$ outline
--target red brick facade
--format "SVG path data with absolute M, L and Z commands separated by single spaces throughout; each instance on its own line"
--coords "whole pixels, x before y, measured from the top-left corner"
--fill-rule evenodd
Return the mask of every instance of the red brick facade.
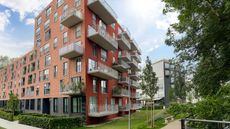
M 35 18 L 35 38 L 33 50 L 29 52 L 22 57 L 16 59 L 6 67 L 0 70 L 0 106 L 4 106 L 11 92 L 18 95 L 21 102 L 20 106 L 22 110 L 30 112 L 46 113 L 56 115 L 66 115 L 81 114 L 86 115 L 87 120 L 87 124 L 93 124 L 103 122 L 123 114 L 127 111 L 128 97 L 128 83 L 131 87 L 131 98 L 132 108 L 135 112 L 137 108 L 136 101 L 136 93 L 139 67 L 138 64 L 141 60 L 139 55 L 140 51 L 135 41 L 130 36 L 129 31 L 122 27 L 116 22 L 116 18 L 107 3 L 103 0 L 54 0 Z M 61 84 L 61 79 L 65 86 L 72 81 L 74 77 L 78 77 L 84 85 L 79 93 L 73 93 L 70 89 L 67 94 L 64 94 Z M 89 33 L 96 33 L 88 30 L 90 26 L 99 33 L 90 35 Z M 64 70 L 64 63 L 67 63 L 67 71 Z M 93 88 L 93 79 L 95 79 L 96 84 Z M 67 31 L 67 38 L 63 37 Z M 94 60 L 91 64 L 89 59 Z M 69 13 L 68 10 L 75 10 Z M 103 28 L 103 21 L 106 27 Z M 119 62 L 123 62 L 119 67 Z M 131 53 L 128 55 L 123 53 Z M 47 10 L 51 9 L 51 12 Z M 64 99 L 66 97 L 66 103 Z M 41 23 L 39 23 L 41 18 Z

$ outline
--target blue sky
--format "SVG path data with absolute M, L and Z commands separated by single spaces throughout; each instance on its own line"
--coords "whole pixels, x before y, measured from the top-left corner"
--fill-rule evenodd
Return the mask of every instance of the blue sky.
M 171 58 L 175 56 L 173 52 L 173 48 L 169 47 L 164 44 L 165 35 L 168 27 L 171 23 L 177 22 L 177 14 L 171 14 L 166 16 L 162 14 L 162 10 L 165 4 L 160 1 L 162 0 L 107 0 L 110 6 L 114 9 L 118 16 L 119 23 L 128 27 L 132 35 L 136 40 L 140 47 L 142 51 L 142 59 L 145 60 L 146 56 L 149 56 L 153 61 L 164 58 Z M 0 55 L 7 55 L 11 57 L 15 57 L 20 56 L 32 49 L 33 45 L 34 25 L 34 17 L 38 14 L 40 10 L 48 4 L 52 0 L 1 0 L 0 3 Z

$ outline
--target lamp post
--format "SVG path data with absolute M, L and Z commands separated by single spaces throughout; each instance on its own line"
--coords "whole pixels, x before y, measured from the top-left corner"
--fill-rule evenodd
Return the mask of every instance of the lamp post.
M 131 81 L 129 78 L 129 80 L 128 83 L 129 81 L 128 85 L 129 99 L 129 109 L 128 122 L 128 129 L 131 129 L 131 111 L 130 113 L 131 107 L 131 100 L 130 102 L 131 98 L 130 100 L 131 96 L 131 92 L 130 87 L 131 83 L 130 85 Z

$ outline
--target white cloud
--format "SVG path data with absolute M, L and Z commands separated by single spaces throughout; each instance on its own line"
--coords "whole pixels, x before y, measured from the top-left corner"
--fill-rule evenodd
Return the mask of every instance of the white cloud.
M 25 17 L 29 14 L 34 13 L 32 14 L 37 15 L 47 4 L 51 2 L 51 0 L 32 0 L 34 1 L 28 0 L 0 0 L 0 4 L 7 7 L 11 9 L 12 11 L 17 12 L 20 14 L 20 20 L 23 21 Z
M 31 50 L 32 50 L 33 45 L 33 41 L 32 40 L 30 41 L 20 41 L 19 39 L 15 39 L 11 36 L 5 33 L 0 33 L 0 55 L 6 55 L 12 58 L 15 57 L 23 56 L 23 55 Z
M 34 18 L 29 18 L 27 19 L 26 20 L 26 25 L 34 25 L 34 21 L 35 23 Z
M 0 31 L 2 31 L 3 32 L 7 26 L 9 23 L 10 25 L 10 20 L 9 19 L 11 15 L 9 10 L 5 10 L 4 12 L 0 12 Z

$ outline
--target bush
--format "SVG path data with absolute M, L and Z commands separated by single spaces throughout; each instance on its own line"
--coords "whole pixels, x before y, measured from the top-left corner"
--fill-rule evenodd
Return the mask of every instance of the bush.
M 0 111 L 0 118 L 5 119 L 11 121 L 13 121 L 13 115 L 14 114 L 10 113 L 4 111 Z
M 84 122 L 85 122 L 83 117 L 68 117 L 54 116 L 42 114 L 26 113 L 28 114 L 23 114 L 19 116 L 19 123 L 33 126 L 45 129 L 69 129 L 75 127 L 79 127 L 83 126 Z

